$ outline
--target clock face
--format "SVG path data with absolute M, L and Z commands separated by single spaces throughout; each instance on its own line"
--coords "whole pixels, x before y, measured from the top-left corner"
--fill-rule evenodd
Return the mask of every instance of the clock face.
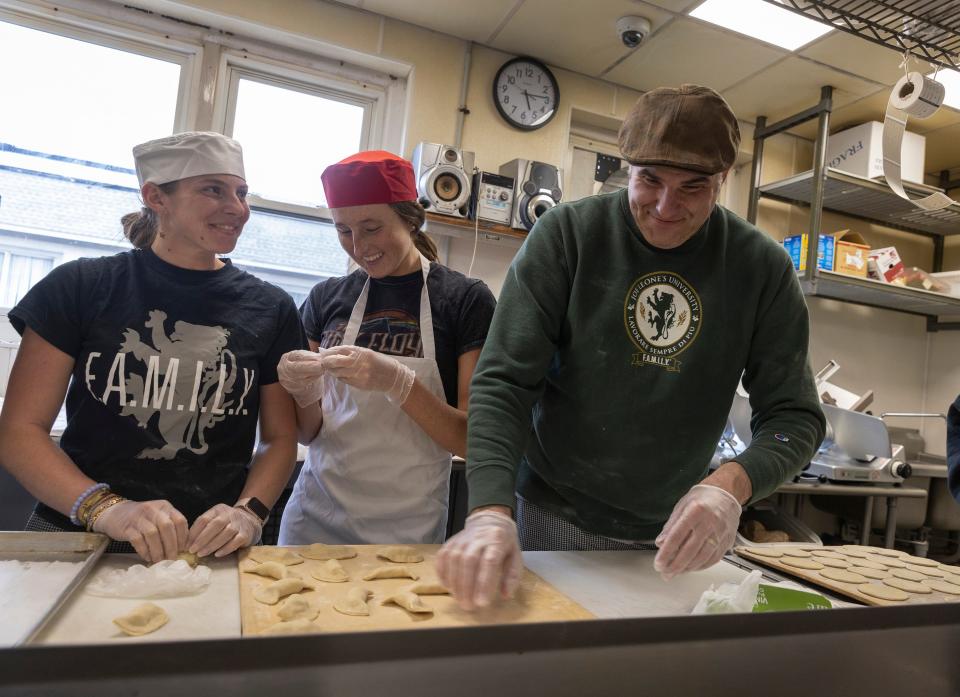
M 507 62 L 499 70 L 494 80 L 493 89 L 494 101 L 500 114 L 512 125 L 523 130 L 533 130 L 544 126 L 555 115 L 559 101 L 559 90 L 555 78 L 546 66 L 533 59 L 520 57 Z

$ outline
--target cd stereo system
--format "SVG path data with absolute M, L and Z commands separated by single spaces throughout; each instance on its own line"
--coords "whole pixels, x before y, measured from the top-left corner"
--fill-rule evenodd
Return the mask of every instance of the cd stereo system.
M 557 167 L 547 163 L 524 159 L 515 159 L 500 166 L 498 173 L 480 171 L 474 168 L 475 154 L 453 146 L 435 143 L 421 142 L 415 148 L 413 158 L 419 201 L 428 212 L 459 218 L 470 218 L 530 231 L 538 218 L 560 202 L 562 195 L 562 171 Z

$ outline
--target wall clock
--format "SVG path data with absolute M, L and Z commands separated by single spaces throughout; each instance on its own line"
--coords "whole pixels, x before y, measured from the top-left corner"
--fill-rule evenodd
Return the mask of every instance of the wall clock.
M 559 102 L 559 89 L 556 79 L 546 65 L 535 59 L 528 57 L 518 57 L 508 61 L 499 68 L 493 82 L 493 96 L 498 112 L 510 125 L 523 130 L 533 130 L 543 127 L 555 116 Z

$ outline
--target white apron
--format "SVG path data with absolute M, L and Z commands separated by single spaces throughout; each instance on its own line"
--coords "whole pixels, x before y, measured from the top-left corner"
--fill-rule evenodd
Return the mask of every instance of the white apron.
M 382 392 L 360 390 L 325 374 L 322 402 L 323 421 L 320 433 L 309 446 L 308 455 L 283 514 L 279 538 L 279 545 L 299 545 L 317 542 L 347 544 L 402 543 L 443 543 L 446 528 L 451 454 L 433 441 L 399 406 L 390 402 Z M 420 302 L 420 324 L 423 358 L 393 357 L 413 369 L 420 383 L 445 402 L 443 386 L 435 358 L 434 333 L 427 284 L 430 263 L 421 255 L 421 267 L 424 279 Z M 370 283 L 369 277 L 354 307 L 343 337 L 343 345 L 354 345 L 365 313 Z

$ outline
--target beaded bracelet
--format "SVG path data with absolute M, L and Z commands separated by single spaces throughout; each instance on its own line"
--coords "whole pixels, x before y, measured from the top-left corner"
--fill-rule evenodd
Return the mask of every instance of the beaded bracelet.
M 95 510 L 90 515 L 86 527 L 87 531 L 92 532 L 97 521 L 105 511 L 117 504 L 118 504 L 128 500 L 116 494 L 112 494 L 112 495 L 99 504 Z
M 82 526 L 82 521 L 78 518 L 77 514 L 81 506 L 91 495 L 100 490 L 109 489 L 109 485 L 105 483 L 97 483 L 92 485 L 79 495 L 73 504 L 69 516 L 72 523 L 77 526 Z

